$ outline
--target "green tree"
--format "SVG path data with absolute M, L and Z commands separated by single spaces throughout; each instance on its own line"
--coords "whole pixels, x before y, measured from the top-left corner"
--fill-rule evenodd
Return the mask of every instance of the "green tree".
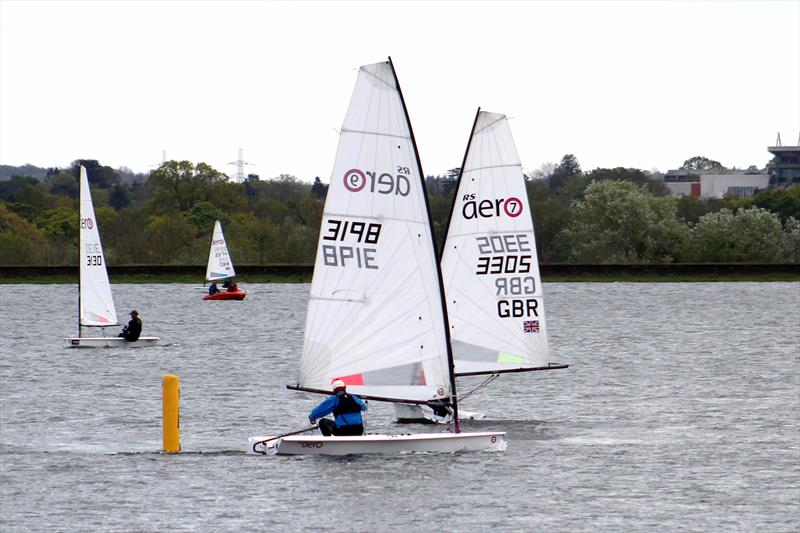
M 279 238 L 278 228 L 268 220 L 258 218 L 249 213 L 242 213 L 233 216 L 230 225 L 225 229 L 231 254 L 236 260 L 238 264 L 245 263 L 251 263 L 264 264 L 277 261 L 285 244 L 285 239 Z
M 271 198 L 291 207 L 293 203 L 308 195 L 310 190 L 310 186 L 292 175 L 282 174 L 275 178 L 269 179 L 261 181 L 263 193 L 264 197 Z
M 80 190 L 78 181 L 75 177 L 68 174 L 60 173 L 50 177 L 47 182 L 50 194 L 62 196 L 66 196 L 73 199 L 79 198 Z
M 571 223 L 557 236 L 571 261 L 594 263 L 635 263 L 655 261 L 670 262 L 674 260 L 685 237 L 686 228 L 676 220 L 676 200 L 670 197 L 656 198 L 630 182 L 608 181 L 594 181 L 586 190 L 584 199 L 573 202 Z
M 800 220 L 791 217 L 784 223 L 784 231 L 781 238 L 781 245 L 780 256 L 783 263 L 800 263 Z
M 779 218 L 775 214 L 763 209 L 754 207 L 740 210 L 736 212 L 726 209 L 702 216 L 697 224 L 691 229 L 686 245 L 686 261 L 693 262 L 776 262 L 780 260 L 781 252 L 780 246 L 783 232 Z
M 315 180 L 311 187 L 311 192 L 317 199 L 324 200 L 327 194 L 328 186 L 324 185 L 321 181 L 319 177 L 315 177 Z
M 193 206 L 187 213 L 189 221 L 196 227 L 198 232 L 206 232 L 210 238 L 216 220 L 220 220 L 224 222 L 226 218 L 223 213 L 213 204 L 207 201 L 200 201 Z
M 13 195 L 15 202 L 26 204 L 31 206 L 40 211 L 51 208 L 55 205 L 55 198 L 47 193 L 42 184 L 37 183 L 36 185 L 25 185 L 15 190 Z
M 39 181 L 31 177 L 14 175 L 8 180 L 4 181 L 0 181 L 0 200 L 7 202 L 13 202 L 17 201 L 16 194 L 19 190 L 26 187 L 31 188 L 39 185 Z
M 0 260 L 3 265 L 32 265 L 41 264 L 42 258 L 42 252 L 47 245 L 47 240 L 37 227 L 7 208 L 4 203 L 0 203 Z
M 567 181 L 571 177 L 580 175 L 582 173 L 580 165 L 576 157 L 572 154 L 566 154 L 550 176 L 548 180 L 548 185 L 552 190 L 556 190 L 562 187 Z
M 196 230 L 190 222 L 184 216 L 177 214 L 164 214 L 150 217 L 147 222 L 146 232 L 148 244 L 148 259 L 157 264 L 173 264 L 185 262 L 200 262 L 200 257 L 193 257 Z
M 786 189 L 778 189 L 762 191 L 750 198 L 741 201 L 741 207 L 760 207 L 768 210 L 778 215 L 783 223 L 790 218 L 800 219 L 800 185 L 796 185 Z
M 628 181 L 637 185 L 645 189 L 655 196 L 670 196 L 670 191 L 662 181 L 653 180 L 643 171 L 639 169 L 617 167 L 612 169 L 602 168 L 598 168 L 586 173 L 586 177 L 589 182 L 598 180 L 603 181 L 613 180 L 616 181 Z
M 115 170 L 110 167 L 101 165 L 97 160 L 85 159 L 79 159 L 72 162 L 70 172 L 75 178 L 79 178 L 80 174 L 79 166 L 83 165 L 86 169 L 89 184 L 101 189 L 108 189 L 120 183 L 121 179 Z
M 114 217 L 105 218 L 100 220 L 101 226 L 101 235 L 104 248 L 104 252 L 107 256 L 107 261 L 122 264 L 141 264 L 151 261 L 149 237 L 146 227 L 146 216 L 139 210 L 127 208 L 116 213 Z
M 683 169 L 695 171 L 707 171 L 714 170 L 719 171 L 726 170 L 724 166 L 720 163 L 718 161 L 712 160 L 702 156 L 695 156 L 684 161 L 680 168 Z
M 571 218 L 571 210 L 567 205 L 556 201 L 534 201 L 530 203 L 534 224 L 534 229 L 539 259 L 543 262 L 555 262 L 569 259 L 567 254 L 563 254 L 557 247 L 557 236 L 569 225 Z
M 37 218 L 36 223 L 42 230 L 47 237 L 58 240 L 76 243 L 78 238 L 78 234 L 79 214 L 76 210 L 65 207 L 60 207 L 42 212 Z
M 309 195 L 296 201 L 294 207 L 294 213 L 297 220 L 304 226 L 311 228 L 319 228 L 321 224 L 324 203 L 312 196 Z
M 114 187 L 109 195 L 109 204 L 117 211 L 129 206 L 131 201 L 127 186 L 123 184 L 119 184 L 114 186 Z
M 188 161 L 168 161 L 152 172 L 147 183 L 153 192 L 153 203 L 155 208 L 169 212 L 186 211 L 192 208 L 196 202 L 205 200 L 212 201 L 212 185 L 226 180 L 226 176 L 205 163 L 199 163 L 195 165 Z

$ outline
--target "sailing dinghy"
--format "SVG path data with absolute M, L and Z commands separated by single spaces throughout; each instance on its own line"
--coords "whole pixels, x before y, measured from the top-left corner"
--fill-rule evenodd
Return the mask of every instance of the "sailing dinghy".
M 481 387 L 503 373 L 563 369 L 569 366 L 552 361 L 547 338 L 543 295 L 531 212 L 528 201 L 522 167 L 506 116 L 478 109 L 463 161 L 454 198 L 441 261 L 456 376 L 489 376 Z M 447 422 L 452 416 L 440 409 L 438 415 L 424 406 L 395 404 L 395 415 L 399 422 Z
M 161 340 L 157 337 L 141 337 L 136 341 L 130 342 L 123 338 L 113 336 L 89 337 L 83 335 L 83 327 L 104 327 L 119 326 L 106 268 L 86 170 L 80 165 L 80 210 L 79 233 L 79 249 L 80 267 L 78 307 L 78 335 L 64 339 L 68 347 L 137 347 L 155 345 Z
M 234 277 L 235 273 L 222 230 L 221 224 L 219 220 L 215 221 L 207 267 L 206 280 L 208 282 Z M 205 295 L 202 300 L 243 300 L 247 294 L 246 291 L 239 289 L 231 292 L 221 288 L 220 292 Z
M 449 452 L 505 449 L 504 432 L 461 432 L 443 289 L 421 167 L 409 119 L 391 59 L 386 62 L 361 67 L 341 132 L 330 187 L 326 199 L 308 307 L 303 347 L 296 384 L 288 388 L 315 393 L 332 394 L 332 382 L 338 378 L 346 383 L 348 392 L 369 400 L 429 405 L 451 404 L 454 414 L 453 432 L 423 433 L 399 435 L 377 434 L 326 437 L 317 435 L 259 436 L 249 438 L 247 452 L 266 454 L 319 454 L 332 455 L 409 452 Z

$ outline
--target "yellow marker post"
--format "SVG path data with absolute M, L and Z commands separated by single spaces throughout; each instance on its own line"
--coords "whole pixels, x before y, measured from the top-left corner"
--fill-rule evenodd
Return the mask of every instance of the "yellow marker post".
M 177 375 L 169 374 L 163 376 L 162 381 L 162 399 L 163 409 L 162 420 L 163 442 L 163 451 L 167 453 L 178 453 L 181 451 L 180 438 L 179 415 L 179 400 L 180 396 L 179 379 Z

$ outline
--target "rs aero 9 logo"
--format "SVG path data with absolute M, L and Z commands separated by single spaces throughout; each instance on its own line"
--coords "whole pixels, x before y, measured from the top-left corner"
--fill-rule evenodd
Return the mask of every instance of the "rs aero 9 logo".
M 407 176 L 410 173 L 408 167 L 398 167 L 396 176 L 386 172 L 380 173 L 352 168 L 344 173 L 343 180 L 346 189 L 351 192 L 356 193 L 366 189 L 369 193 L 375 193 L 385 195 L 393 194 L 403 196 L 408 196 L 410 189 L 410 182 Z
M 488 199 L 477 201 L 474 194 L 468 194 L 463 197 L 464 203 L 462 209 L 462 214 L 465 219 L 484 218 L 498 217 L 505 215 L 512 218 L 519 216 L 523 210 L 523 205 L 521 200 L 516 197 Z

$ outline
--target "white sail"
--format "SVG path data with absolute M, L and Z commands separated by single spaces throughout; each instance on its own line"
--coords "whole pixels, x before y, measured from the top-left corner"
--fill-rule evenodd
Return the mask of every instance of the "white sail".
M 103 253 L 89 185 L 86 170 L 82 165 L 80 171 L 80 236 L 79 240 L 80 252 L 80 325 L 85 326 L 110 326 L 117 325 L 117 317 L 114 305 Z
M 342 379 L 355 394 L 423 401 L 450 397 L 450 383 L 444 312 L 426 200 L 414 143 L 393 69 L 388 61 L 361 67 L 341 133 L 322 220 L 304 336 L 304 344 L 298 376 L 298 387 L 328 390 L 333 379 Z
M 215 223 L 207 266 L 206 278 L 207 282 L 236 276 L 233 266 L 223 234 L 220 221 L 216 220 Z
M 506 117 L 499 114 L 479 111 L 473 128 L 455 198 L 442 259 L 442 272 L 446 293 L 456 375 L 548 367 L 549 359 L 544 304 L 531 214 L 521 165 Z

